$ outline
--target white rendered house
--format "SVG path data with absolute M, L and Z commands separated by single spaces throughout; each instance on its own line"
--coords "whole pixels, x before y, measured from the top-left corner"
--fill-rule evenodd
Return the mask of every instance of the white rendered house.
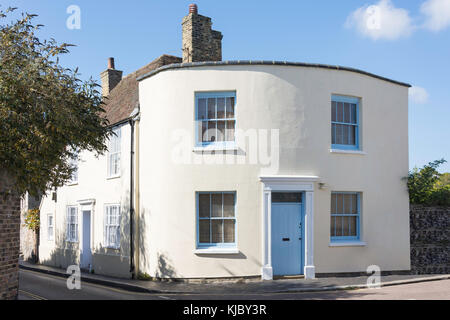
M 107 115 L 118 134 L 111 139 L 108 155 L 97 159 L 88 153 L 81 153 L 77 180 L 44 198 L 41 208 L 42 227 L 40 257 L 43 263 L 64 267 L 76 263 L 97 273 L 125 277 L 146 274 L 156 278 L 212 278 L 257 276 L 266 279 L 287 275 L 304 275 L 308 278 L 329 274 L 365 272 L 369 265 L 378 265 L 382 271 L 402 271 L 410 269 L 409 227 L 409 202 L 406 185 L 402 178 L 408 175 L 408 85 L 355 69 L 325 65 L 268 61 L 221 61 L 220 33 L 211 30 L 209 18 L 199 15 L 194 7 L 183 21 L 183 59 L 165 55 L 123 79 L 112 63 L 104 74 L 104 93 L 108 96 Z M 51 220 L 53 233 L 49 238 L 46 222 Z M 195 37 L 199 33 L 204 41 L 199 47 Z

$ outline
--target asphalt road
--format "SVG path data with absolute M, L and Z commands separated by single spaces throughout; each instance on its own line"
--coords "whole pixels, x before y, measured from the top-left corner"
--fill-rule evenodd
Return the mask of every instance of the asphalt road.
M 30 271 L 20 270 L 19 295 L 19 300 L 301 300 L 305 299 L 320 300 L 438 300 L 450 300 L 450 280 L 433 281 L 420 283 L 383 287 L 380 289 L 368 289 L 345 291 L 332 291 L 326 292 L 304 293 L 260 294 L 244 294 L 232 295 L 224 293 L 220 294 L 197 295 L 187 294 L 159 294 L 137 293 L 90 283 L 81 283 L 81 290 L 68 290 L 66 284 L 66 279 L 58 277 Z

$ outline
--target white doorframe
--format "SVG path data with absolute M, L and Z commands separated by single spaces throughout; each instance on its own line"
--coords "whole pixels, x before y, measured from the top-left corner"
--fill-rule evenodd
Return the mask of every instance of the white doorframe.
M 79 224 L 80 228 L 80 249 L 79 247 L 80 253 L 80 265 L 81 263 L 81 254 L 83 249 L 84 243 L 84 237 L 83 233 L 84 227 L 84 217 L 83 212 L 86 211 L 90 211 L 90 242 L 91 254 L 93 254 L 94 234 L 94 217 L 95 199 L 90 199 L 88 200 L 84 200 L 78 201 L 80 214 L 79 215 L 81 219 L 81 223 Z M 91 263 L 92 265 L 92 260 Z
M 314 246 L 313 242 L 314 232 L 314 183 L 320 179 L 316 176 L 261 176 L 260 180 L 263 184 L 263 192 L 262 197 L 263 201 L 262 208 L 262 242 L 263 246 L 262 255 L 262 259 L 263 265 L 261 273 L 263 280 L 273 280 L 273 274 L 271 244 L 272 233 L 271 230 L 271 218 L 272 192 L 305 192 L 304 204 L 305 216 L 305 241 L 304 274 L 306 279 L 315 279 L 314 252 Z

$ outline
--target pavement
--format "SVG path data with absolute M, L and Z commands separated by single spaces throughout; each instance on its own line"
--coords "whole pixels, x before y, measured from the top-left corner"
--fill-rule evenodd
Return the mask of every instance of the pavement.
M 165 294 L 222 294 L 225 292 L 230 295 L 261 294 L 300 293 L 333 291 L 359 289 L 364 289 L 368 288 L 367 281 L 368 277 L 332 277 L 312 279 L 283 279 L 268 281 L 262 281 L 253 279 L 230 282 L 198 283 L 154 281 L 150 281 L 115 278 L 82 272 L 81 275 L 81 282 L 95 284 L 140 293 Z M 419 283 L 450 279 L 450 274 L 445 275 L 390 275 L 381 277 L 381 287 Z M 33 264 L 21 260 L 20 265 L 21 269 L 64 278 L 68 277 L 66 270 L 53 267 Z

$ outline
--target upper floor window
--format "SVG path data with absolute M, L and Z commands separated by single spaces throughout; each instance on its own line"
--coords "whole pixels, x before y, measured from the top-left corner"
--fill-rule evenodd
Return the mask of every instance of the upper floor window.
M 331 195 L 331 240 L 359 240 L 360 236 L 360 215 L 361 211 L 360 200 L 360 193 L 350 192 L 333 192 Z
M 331 127 L 332 141 L 332 148 L 335 149 L 359 150 L 359 99 L 350 97 L 339 96 L 333 95 L 332 98 L 331 110 L 332 114 L 331 117 L 332 123 Z
M 78 207 L 74 206 L 70 206 L 68 207 L 67 208 L 67 215 L 66 222 L 67 226 L 66 235 L 66 240 L 69 242 L 78 242 Z
M 196 146 L 202 146 L 215 145 L 222 146 L 233 145 L 235 141 L 236 118 L 235 114 L 236 100 L 236 96 L 235 92 L 209 92 L 207 93 L 196 93 Z
M 114 129 L 109 139 L 108 148 L 108 178 L 116 177 L 120 176 L 120 169 L 121 149 L 121 128 L 119 127 Z
M 74 170 L 72 174 L 71 179 L 69 183 L 70 184 L 77 184 L 78 182 L 78 158 L 76 158 L 74 159 L 70 159 L 69 162 L 71 167 L 75 169 Z M 78 153 L 77 156 L 78 157 Z
M 202 192 L 197 194 L 197 204 L 198 226 L 197 245 L 199 248 L 212 247 L 234 247 L 236 244 L 236 219 L 235 208 L 236 192 Z
M 48 233 L 47 233 L 49 242 L 54 240 L 54 218 L 53 214 L 48 214 L 47 217 L 47 229 Z
M 105 225 L 104 236 L 105 246 L 107 247 L 116 249 L 120 247 L 120 205 L 107 205 L 105 208 Z

